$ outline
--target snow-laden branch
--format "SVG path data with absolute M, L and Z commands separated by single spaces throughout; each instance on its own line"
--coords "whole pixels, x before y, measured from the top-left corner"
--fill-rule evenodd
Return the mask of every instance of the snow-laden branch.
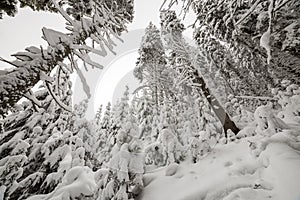
M 40 101 L 36 98 L 31 90 L 30 90 L 23 96 L 25 97 L 33 103 L 39 107 L 41 107 L 42 106 Z
M 50 85 L 46 80 L 45 84 L 46 82 L 46 86 L 48 91 L 53 98 L 57 104 L 65 110 L 72 113 L 72 108 L 68 106 L 61 101 L 59 97 L 54 94 Z
M 255 9 L 259 4 L 261 1 L 262 0 L 257 0 L 245 14 L 235 23 L 235 26 L 237 26 L 245 20 Z
M 77 51 L 73 51 L 73 53 L 85 62 L 89 64 L 94 67 L 101 69 L 105 68 L 101 65 L 97 63 L 92 61 L 88 55 L 89 54 L 84 54 Z
M 68 22 L 72 25 L 74 25 L 73 21 L 69 15 L 57 4 L 55 0 L 52 0 L 52 2 L 55 7 L 58 11 L 67 21 Z
M 267 31 L 264 33 L 263 34 L 260 39 L 260 46 L 264 48 L 267 52 L 267 63 L 270 64 L 271 58 L 271 50 L 270 39 L 272 31 L 272 23 L 273 17 L 274 5 L 274 1 L 276 0 L 270 0 L 270 3 L 268 9 L 269 21 L 269 25 Z
M 0 74 L 0 115 L 4 116 L 9 111 L 40 79 L 40 70 L 48 76 L 57 65 L 72 72 L 73 70 L 64 65 L 63 61 L 75 52 L 77 57 L 83 60 L 83 62 L 98 68 L 102 68 L 102 66 L 92 61 L 88 55 L 90 53 L 95 53 L 99 55 L 105 56 L 106 52 L 105 47 L 114 53 L 113 48 L 115 45 L 111 38 L 112 36 L 120 40 L 119 35 L 126 30 L 126 24 L 132 21 L 133 15 L 133 0 L 118 1 L 114 2 L 110 1 L 99 2 L 92 0 L 90 2 L 93 9 L 91 16 L 84 13 L 79 13 L 81 17 L 79 20 L 68 14 L 65 9 L 70 5 L 65 5 L 65 7 L 60 7 L 57 3 L 53 1 L 59 13 L 67 20 L 69 33 L 65 33 L 45 28 L 43 28 L 43 37 L 47 42 L 49 46 L 47 48 L 27 47 L 25 52 L 21 52 L 14 54 L 16 60 L 12 62 L 0 58 L 0 60 L 8 63 L 17 68 L 12 71 Z M 88 46 L 87 44 L 88 38 L 100 45 L 100 51 Z
M 79 67 L 78 67 L 76 62 L 73 64 L 75 64 L 74 67 L 77 72 L 78 75 L 80 79 L 83 86 L 83 89 L 86 94 L 88 98 L 88 100 L 91 96 L 90 88 L 89 87 L 85 78 L 85 77 Z
M 287 3 L 291 1 L 289 0 L 283 0 L 283 1 L 276 6 L 275 5 L 274 12 L 275 12 L 285 5 Z

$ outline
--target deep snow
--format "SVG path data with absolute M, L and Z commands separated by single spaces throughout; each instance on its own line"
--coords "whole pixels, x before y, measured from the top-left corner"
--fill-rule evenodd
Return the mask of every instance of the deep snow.
M 197 164 L 185 163 L 161 168 L 145 174 L 144 179 L 145 188 L 137 200 L 163 200 L 167 199 L 178 200 L 211 200 L 223 199 L 226 200 L 262 200 L 266 199 L 281 200 L 300 200 L 300 159 L 299 142 L 294 141 L 288 136 L 289 132 L 285 131 L 277 134 L 269 138 L 260 136 L 249 137 L 227 144 L 218 144 L 211 153 L 203 157 Z M 258 147 L 251 149 L 248 145 Z M 300 131 L 296 131 L 299 136 Z M 249 141 L 254 142 L 250 145 Z

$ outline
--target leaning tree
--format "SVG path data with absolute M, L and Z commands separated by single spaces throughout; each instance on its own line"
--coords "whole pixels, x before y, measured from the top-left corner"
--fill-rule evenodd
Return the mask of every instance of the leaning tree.
M 200 73 L 197 66 L 197 62 L 194 62 L 194 53 L 192 47 L 190 47 L 184 39 L 182 35 L 182 31 L 184 30 L 184 26 L 177 17 L 175 11 L 162 11 L 161 14 L 161 20 L 162 34 L 166 44 L 166 49 L 170 51 L 170 61 L 175 68 L 178 73 L 178 77 L 183 77 L 183 79 L 175 82 L 186 82 L 185 86 L 186 85 L 196 89 L 204 96 L 210 105 L 212 109 L 222 124 L 226 135 L 228 129 L 232 130 L 236 135 L 239 131 L 239 129 L 231 119 L 217 99 L 211 92 L 206 83 L 204 79 Z M 185 76 L 181 76 L 182 73 Z
M 180 1 L 174 0 L 165 0 L 162 7 L 170 8 L 177 2 L 181 2 L 183 14 L 191 10 L 197 15 L 193 25 L 195 30 L 194 37 L 199 47 L 200 51 L 204 52 L 211 62 L 218 66 L 221 72 L 230 79 L 236 79 L 238 82 L 229 80 L 228 83 L 235 89 L 237 94 L 256 96 L 261 95 L 271 95 L 270 89 L 280 83 L 282 79 L 287 79 L 297 84 L 299 83 L 300 71 L 299 66 L 300 60 L 299 51 L 300 25 L 299 21 L 300 7 L 299 1 L 295 0 L 252 0 L 254 1 L 243 0 L 239 1 L 235 0 L 209 0 L 205 1 L 199 0 L 184 0 Z

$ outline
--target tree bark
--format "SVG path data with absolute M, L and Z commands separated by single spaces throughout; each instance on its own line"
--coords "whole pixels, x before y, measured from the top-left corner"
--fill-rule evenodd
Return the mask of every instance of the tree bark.
M 192 78 L 193 83 L 200 86 L 199 91 L 200 89 L 203 93 L 203 94 L 209 103 L 223 127 L 225 133 L 225 137 L 227 137 L 227 132 L 229 129 L 235 134 L 237 134 L 240 130 L 236 125 L 230 118 L 230 117 L 223 107 L 222 107 L 217 99 L 212 95 L 207 87 L 205 82 L 204 80 L 199 73 L 198 70 L 194 69 L 193 76 L 193 80 Z

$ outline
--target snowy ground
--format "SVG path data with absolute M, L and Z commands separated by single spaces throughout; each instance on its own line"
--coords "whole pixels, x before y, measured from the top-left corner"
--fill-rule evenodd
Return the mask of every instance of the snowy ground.
M 156 170 L 145 175 L 144 180 L 145 188 L 137 200 L 164 200 L 168 199 L 177 200 L 216 200 L 220 199 L 229 200 L 262 200 L 266 199 L 283 200 L 300 200 L 300 159 L 299 142 L 292 140 L 287 132 L 283 132 L 275 135 L 270 138 L 264 138 L 261 136 L 256 136 L 239 140 L 239 141 L 224 145 L 218 144 L 213 151 L 196 164 L 191 164 L 187 163 L 178 165 L 174 165 Z M 257 141 L 260 147 L 250 151 L 249 141 Z

